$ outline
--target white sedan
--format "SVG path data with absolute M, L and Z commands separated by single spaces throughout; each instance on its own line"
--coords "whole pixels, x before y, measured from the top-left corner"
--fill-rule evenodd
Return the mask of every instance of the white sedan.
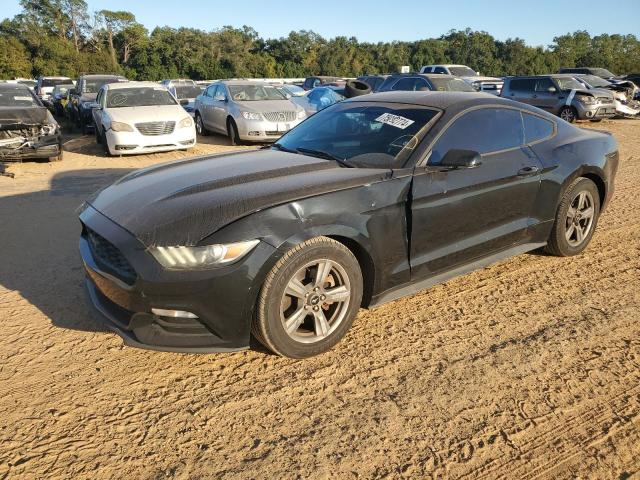
M 102 144 L 106 153 L 110 155 L 139 154 L 191 148 L 196 144 L 196 133 L 193 119 L 165 87 L 152 82 L 107 83 L 99 91 L 93 113 L 97 142 Z

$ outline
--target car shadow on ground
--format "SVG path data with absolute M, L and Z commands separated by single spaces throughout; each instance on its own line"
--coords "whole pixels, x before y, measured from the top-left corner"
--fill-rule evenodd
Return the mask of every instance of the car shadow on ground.
M 42 312 L 54 326 L 67 329 L 90 332 L 110 332 L 99 315 L 90 305 L 84 286 L 85 275 L 78 249 L 78 241 L 81 228 L 78 219 L 78 213 L 86 198 L 135 169 L 116 168 L 112 169 L 73 170 L 59 173 L 52 178 L 49 189 L 11 196 L 0 197 L 0 217 L 2 224 L 0 231 L 0 286 L 11 292 L 17 292 L 22 298 Z M 262 345 L 252 339 L 250 346 L 252 350 L 269 353 Z

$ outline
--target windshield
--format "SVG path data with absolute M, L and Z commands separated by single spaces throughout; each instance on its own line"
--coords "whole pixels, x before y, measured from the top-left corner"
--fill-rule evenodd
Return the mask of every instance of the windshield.
M 25 91 L 16 90 L 12 91 L 0 91 L 0 107 L 38 107 L 39 105 L 28 90 L 25 89 Z
M 606 69 L 600 68 L 594 68 L 596 69 L 591 69 L 592 73 L 597 76 L 606 78 L 615 77 L 615 74 Z
M 97 93 L 104 84 L 116 83 L 120 81 L 116 78 L 98 78 L 96 79 L 85 79 L 84 84 L 83 93 Z
M 70 83 L 71 80 L 68 78 L 43 78 L 41 82 L 41 86 L 44 87 L 51 87 L 62 84 L 66 84 Z
M 283 88 L 287 91 L 292 95 L 299 95 L 304 93 L 305 91 L 303 88 L 296 85 L 283 85 Z
M 74 85 L 70 84 L 72 85 L 59 85 L 55 87 L 54 88 L 53 93 L 56 94 L 64 94 L 68 92 L 68 90 L 73 89 Z
M 473 87 L 464 81 L 460 79 L 452 78 L 444 78 L 430 77 L 431 83 L 435 86 L 437 91 L 450 91 L 473 92 L 477 91 Z
M 595 75 L 581 75 L 580 78 L 586 82 L 589 86 L 593 88 L 604 87 L 611 85 L 611 82 L 607 81 L 602 78 Z
M 478 76 L 478 73 L 476 72 L 472 69 L 468 67 L 464 66 L 451 66 L 453 67 L 449 67 L 449 72 L 450 71 L 452 75 L 459 76 Z
M 228 85 L 232 100 L 237 101 L 250 101 L 273 100 L 282 100 L 287 98 L 273 86 L 267 85 Z
M 107 108 L 135 107 L 148 106 L 171 105 L 176 105 L 176 102 L 172 95 L 163 87 L 133 87 L 131 88 L 121 88 L 107 91 L 106 100 L 106 104 Z
M 426 107 L 391 103 L 379 104 L 367 102 L 348 102 L 336 104 L 312 116 L 279 139 L 276 147 L 295 152 L 301 150 L 310 155 L 324 158 L 335 157 L 351 166 L 366 168 L 398 168 L 402 166 L 426 132 L 425 126 L 438 112 Z
M 584 86 L 574 78 L 555 78 L 561 90 L 584 89 Z
M 196 97 L 202 93 L 203 88 L 193 85 L 182 85 L 174 87 L 176 97 L 179 99 L 191 99 Z

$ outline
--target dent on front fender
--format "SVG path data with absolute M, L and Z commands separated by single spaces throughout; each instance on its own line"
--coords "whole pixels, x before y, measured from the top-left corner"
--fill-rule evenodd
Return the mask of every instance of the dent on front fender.
M 308 239 L 319 236 L 327 236 L 346 241 L 352 247 L 361 248 L 370 258 L 374 267 L 372 291 L 377 292 L 408 281 L 409 275 L 406 204 L 411 183 L 411 176 L 405 176 L 291 202 L 254 213 L 227 226 L 203 240 L 203 244 L 223 243 L 258 238 L 277 249 L 276 256 L 281 256 L 290 248 Z

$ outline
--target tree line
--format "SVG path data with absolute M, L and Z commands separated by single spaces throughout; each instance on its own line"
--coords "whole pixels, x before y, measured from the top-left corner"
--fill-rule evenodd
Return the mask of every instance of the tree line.
M 299 30 L 277 39 L 264 39 L 251 27 L 236 28 L 227 26 L 209 32 L 192 28 L 157 27 L 150 32 L 130 12 L 105 10 L 90 12 L 85 0 L 21 0 L 22 12 L 0 23 L 0 78 L 33 77 L 40 75 L 62 75 L 74 77 L 81 73 L 120 73 L 131 79 L 159 80 L 165 78 L 187 77 L 195 79 L 211 79 L 237 77 L 303 77 L 311 75 L 358 76 L 363 74 L 396 72 L 404 64 L 418 70 L 423 64 L 452 63 L 468 65 L 485 75 L 498 76 L 555 72 L 561 67 L 586 66 L 604 67 L 618 74 L 640 72 L 640 42 L 635 35 L 607 34 L 592 36 L 584 30 L 555 37 L 548 47 L 532 47 L 519 38 L 500 41 L 483 31 L 453 30 L 442 36 L 409 42 L 360 42 L 354 37 L 324 38 L 313 31 Z

